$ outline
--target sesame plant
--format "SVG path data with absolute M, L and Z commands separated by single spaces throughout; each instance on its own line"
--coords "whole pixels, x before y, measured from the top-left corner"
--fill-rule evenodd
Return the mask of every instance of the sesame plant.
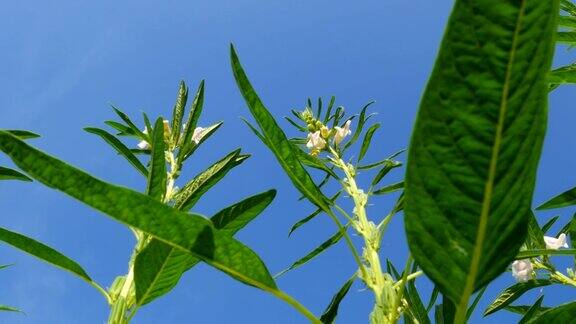
M 322 115 L 322 100 L 314 113 L 310 100 L 303 111 L 291 111 L 296 119 L 286 119 L 304 136 L 289 138 L 263 103 L 250 83 L 234 49 L 231 50 L 232 66 L 238 86 L 257 125 L 248 124 L 255 134 L 272 152 L 295 187 L 318 209 L 294 225 L 291 232 L 322 213 L 332 218 L 337 233 L 286 270 L 291 270 L 304 264 L 344 238 L 357 267 L 353 275 L 335 295 L 322 318 L 328 322 L 334 321 L 339 304 L 354 280 L 359 280 L 374 294 L 374 308 L 368 317 L 371 323 L 397 323 L 402 316 L 407 323 L 429 323 L 432 309 L 436 323 L 466 323 L 490 282 L 508 269 L 518 283 L 507 289 L 485 310 L 485 316 L 504 308 L 522 315 L 521 323 L 569 322 L 576 317 L 576 303 L 542 308 L 542 297 L 530 306 L 508 306 L 531 288 L 554 284 L 575 286 L 574 270 L 558 271 L 551 261 L 550 255 L 574 255 L 576 250 L 568 249 L 567 236 L 576 237 L 572 221 L 555 236 L 546 234 L 555 219 L 540 225 L 533 212 L 532 201 L 537 169 L 546 127 L 548 93 L 560 85 L 576 81 L 572 65 L 550 71 L 556 41 L 573 45 L 576 7 L 570 1 L 562 1 L 563 14 L 559 17 L 559 1 L 456 1 L 443 39 L 435 66 L 423 96 L 409 147 L 405 180 L 378 188 L 378 184 L 389 171 L 400 165 L 395 156 L 368 164 L 361 163 L 379 123 L 368 127 L 359 149 L 351 155 L 347 150 L 357 142 L 368 118 L 365 107 L 358 116 L 346 117 L 340 107 L 332 114 L 333 98 Z M 389 261 L 385 267 L 379 248 L 390 218 L 402 210 L 410 252 L 403 272 L 398 272 Z M 397 191 L 404 190 L 393 210 L 373 213 L 385 217 L 369 218 L 366 207 L 371 196 Z M 436 285 L 426 307 L 413 281 L 423 273 Z M 576 204 L 576 188 L 539 207 L 543 209 Z M 378 169 L 367 188 L 358 187 L 360 171 Z M 331 195 L 324 190 L 332 178 L 339 184 L 339 190 Z M 338 202 L 349 198 L 355 207 L 350 211 L 344 210 Z M 326 175 L 319 182 L 311 175 L 312 168 Z M 362 239 L 353 241 L 350 231 Z
M 128 226 L 134 234 L 136 243 L 125 274 L 115 278 L 107 288 L 93 280 L 78 263 L 50 247 L 31 238 L 0 227 L 0 240 L 53 265 L 72 273 L 92 286 L 102 295 L 110 307 L 108 322 L 112 324 L 128 323 L 141 307 L 170 292 L 185 272 L 202 261 L 240 281 L 268 292 L 287 302 L 315 322 L 319 322 L 307 309 L 279 289 L 261 259 L 251 249 L 231 237 L 259 215 L 274 199 L 275 191 L 271 190 L 246 198 L 221 210 L 209 219 L 190 211 L 203 194 L 249 157 L 238 150 L 232 151 L 178 188 L 179 177 L 187 161 L 208 138 L 221 126 L 221 122 L 205 128 L 198 126 L 204 99 L 204 82 L 201 83 L 191 104 L 187 120 L 184 119 L 189 88 L 181 82 L 171 121 L 158 117 L 153 125 L 145 112 L 143 116 L 144 125 L 140 127 L 126 114 L 114 107 L 120 121 L 105 121 L 117 134 L 99 128 L 89 127 L 84 130 L 100 137 L 133 166 L 147 181 L 143 193 L 104 182 L 27 144 L 24 140 L 38 136 L 26 131 L 0 131 L 0 148 L 24 173 L 4 167 L 0 168 L 0 179 L 34 180 L 68 195 Z
M 313 205 L 313 212 L 290 227 L 290 235 L 317 217 L 328 217 L 334 225 L 334 234 L 274 277 L 258 255 L 232 236 L 263 212 L 276 196 L 275 189 L 260 193 L 223 208 L 210 218 L 192 211 L 204 194 L 249 157 L 235 149 L 186 182 L 179 177 L 197 149 L 221 127 L 222 123 L 199 127 L 204 100 L 204 82 L 200 83 L 187 112 L 188 86 L 181 82 L 170 120 L 160 117 L 151 120 L 145 113 L 140 124 L 114 106 L 118 119 L 104 122 L 115 132 L 90 126 L 84 130 L 101 138 L 147 180 L 141 192 L 107 183 L 31 146 L 27 141 L 39 135 L 22 130 L 0 130 L 0 150 L 11 159 L 19 170 L 0 166 L 0 180 L 36 181 L 59 191 L 128 226 L 135 236 L 135 245 L 124 274 L 112 279 L 107 287 L 95 281 L 80 264 L 43 243 L 0 226 L 0 240 L 74 275 L 95 288 L 109 306 L 108 324 L 130 323 L 140 308 L 171 292 L 185 272 L 201 261 L 239 281 L 281 299 L 312 323 L 335 323 L 343 299 L 349 295 L 354 282 L 361 283 L 373 298 L 370 314 L 357 314 L 358 322 L 383 323 L 467 323 L 492 280 L 508 271 L 511 284 L 484 311 L 485 317 L 501 310 L 521 314 L 520 323 L 572 323 L 576 317 L 576 302 L 545 306 L 543 294 L 530 305 L 512 304 L 527 291 L 552 285 L 576 286 L 576 266 L 560 270 L 554 257 L 575 257 L 576 217 L 564 225 L 556 234 L 549 231 L 559 218 L 541 221 L 537 211 L 576 205 L 576 188 L 570 189 L 533 209 L 533 197 L 537 170 L 546 129 L 548 94 L 564 83 L 576 83 L 575 65 L 551 69 L 555 45 L 559 42 L 576 46 L 576 6 L 568 0 L 456 0 L 432 73 L 421 100 L 406 158 L 403 149 L 382 154 L 378 160 L 366 161 L 368 151 L 378 146 L 371 141 L 381 124 L 373 122 L 372 101 L 357 111 L 346 111 L 332 96 L 327 104 L 320 98 L 316 104 L 309 100 L 286 119 L 290 128 L 283 128 L 254 90 L 233 46 L 230 51 L 233 75 L 255 123 L 244 120 L 258 139 L 269 149 L 304 200 Z M 277 287 L 276 278 L 307 264 L 342 240 L 355 264 L 321 314 L 316 314 Z M 402 217 L 410 253 L 401 266 L 394 265 L 380 246 L 393 217 Z M 377 195 L 394 195 L 394 205 L 388 211 L 372 203 Z M 415 283 L 425 277 L 433 283 L 433 291 L 423 292 Z M 390 181 L 388 175 L 405 171 L 404 181 Z M 0 310 L 17 310 L 2 305 Z

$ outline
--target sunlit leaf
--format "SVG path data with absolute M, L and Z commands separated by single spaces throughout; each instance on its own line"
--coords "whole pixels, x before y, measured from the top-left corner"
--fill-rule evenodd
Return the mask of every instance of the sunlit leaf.
M 546 210 L 564 207 L 571 206 L 576 204 L 576 187 L 568 190 L 551 199 L 537 207 L 536 210 Z
M 175 248 L 154 238 L 150 244 L 137 255 L 135 263 L 136 298 L 139 305 L 146 304 L 170 291 L 178 282 L 183 273 L 201 261 L 187 253 Z M 233 235 L 253 220 L 271 203 L 277 193 L 274 189 L 242 200 L 222 210 L 212 217 L 211 220 L 215 228 L 226 234 Z
M 500 293 L 492 303 L 488 307 L 484 312 L 484 316 L 491 314 L 507 306 L 523 295 L 526 292 L 532 289 L 549 285 L 552 283 L 550 280 L 540 279 L 536 279 L 534 280 L 530 280 L 526 282 L 518 283 L 514 285 L 509 287 Z
M 396 183 L 385 186 L 372 192 L 373 195 L 380 195 L 390 193 L 401 190 L 404 188 L 404 181 L 401 181 Z
M 37 134 L 29 131 L 23 130 L 4 130 L 7 132 L 19 138 L 24 140 L 27 139 L 39 138 L 41 136 Z
M 158 118 L 153 128 L 151 148 L 150 169 L 148 174 L 146 194 L 155 199 L 162 202 L 166 193 L 167 184 L 166 161 L 165 154 L 164 125 L 162 118 Z
M 191 147 L 195 144 L 192 140 L 192 137 L 203 109 L 205 83 L 202 79 L 198 88 L 191 106 L 182 137 L 181 147 L 178 153 L 177 158 L 180 162 L 186 159 L 185 155 L 189 153 Z
M 547 76 L 550 69 L 555 45 L 556 19 L 559 10 L 558 1 L 504 1 L 482 0 L 472 1 L 456 0 L 434 68 L 421 102 L 410 145 L 406 176 L 405 226 L 410 249 L 416 261 L 444 295 L 450 298 L 457 306 L 456 323 L 463 323 L 470 296 L 506 270 L 525 240 L 538 164 L 546 127 L 548 88 Z
M 172 123 L 171 136 L 172 134 L 171 142 L 172 146 L 176 145 L 180 137 L 181 130 L 182 126 L 182 122 L 184 114 L 188 96 L 188 89 L 184 81 L 180 81 L 176 102 L 173 109 L 172 119 Z
M 266 139 L 268 146 L 297 189 L 313 203 L 324 210 L 329 211 L 329 200 L 324 195 L 316 186 L 308 173 L 300 163 L 296 152 L 292 149 L 292 145 L 269 111 L 265 107 L 251 85 L 240 63 L 237 55 L 232 45 L 231 48 L 231 57 L 232 67 L 237 84 L 251 112 L 262 131 L 263 135 Z
M 79 264 L 52 248 L 44 244 L 33 239 L 18 233 L 10 231 L 4 228 L 0 228 L 0 240 L 43 261 L 70 272 L 78 276 L 88 282 L 92 282 L 92 280 L 83 268 Z
M 210 221 L 198 215 L 180 212 L 147 196 L 131 190 L 104 182 L 57 159 L 35 149 L 10 134 L 0 131 L 0 150 L 7 154 L 28 176 L 52 188 L 61 191 L 127 225 L 145 232 L 156 238 L 177 248 L 187 251 L 212 266 L 245 283 L 273 293 L 277 292 L 275 282 L 262 261 L 253 251 L 228 235 L 215 230 Z

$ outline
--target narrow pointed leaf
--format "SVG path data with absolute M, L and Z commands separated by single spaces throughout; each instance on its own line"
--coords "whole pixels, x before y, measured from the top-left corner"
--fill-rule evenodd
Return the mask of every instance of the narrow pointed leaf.
M 363 130 L 365 124 L 368 119 L 367 114 L 367 110 L 374 102 L 375 101 L 370 101 L 372 102 L 367 103 L 361 110 L 358 120 L 358 124 L 356 125 L 356 129 L 353 130 L 353 132 L 352 136 L 350 140 L 344 147 L 345 149 L 349 147 L 355 143 L 359 138 Z
M 16 312 L 23 313 L 20 309 L 10 306 L 0 304 L 0 311 Z
M 532 289 L 549 285 L 552 283 L 551 281 L 542 279 L 538 279 L 534 280 L 530 280 L 522 283 L 518 283 L 514 285 L 509 287 L 500 293 L 496 298 L 488 307 L 484 312 L 484 316 L 491 314 L 509 305 L 524 294 L 526 292 Z
M 514 305 L 512 306 L 507 306 L 503 308 L 506 310 L 517 314 L 524 315 L 525 315 L 527 311 L 531 308 L 531 306 L 525 305 Z M 550 309 L 549 307 L 540 307 L 538 311 L 538 314 Z
M 576 302 L 572 302 L 547 310 L 536 317 L 527 322 L 529 324 L 539 324 L 562 323 L 573 323 L 576 316 Z
M 183 161 L 185 158 L 185 153 L 188 153 L 188 148 L 194 145 L 192 138 L 195 129 L 203 109 L 204 97 L 204 88 L 205 82 L 202 80 L 195 95 L 194 99 L 191 105 L 190 111 L 182 137 L 181 149 L 178 154 L 178 160 Z
M 330 209 L 328 200 L 316 186 L 308 173 L 301 164 L 288 139 L 271 114 L 265 107 L 251 85 L 240 63 L 237 55 L 232 45 L 231 47 L 231 57 L 232 67 L 237 84 L 251 112 L 262 131 L 262 133 L 267 140 L 270 148 L 283 168 L 298 190 L 312 202 L 326 211 Z
M 536 210 L 546 210 L 559 208 L 563 207 L 572 206 L 576 204 L 576 187 L 568 190 L 551 199 L 537 207 Z
M 164 125 L 162 118 L 158 118 L 153 129 L 152 137 L 151 150 L 150 169 L 148 176 L 146 194 L 155 199 L 162 202 L 166 193 L 167 184 L 166 161 L 165 154 Z
M 512 261 L 525 240 L 537 169 L 546 127 L 548 87 L 547 76 L 551 66 L 559 7 L 557 1 L 523 0 L 519 1 L 457 0 L 452 11 L 436 63 L 423 97 L 412 136 L 407 164 L 406 183 L 405 226 L 410 249 L 416 261 L 443 293 L 457 304 L 456 323 L 463 323 L 470 296 L 502 273 Z
M 19 138 L 24 140 L 27 139 L 39 138 L 41 136 L 37 134 L 29 131 L 23 130 L 4 130 L 7 132 Z
M 385 186 L 372 192 L 373 195 L 380 195 L 390 193 L 401 190 L 404 188 L 404 181 L 401 181 L 396 183 Z
M 232 169 L 244 161 L 249 156 L 241 155 L 239 149 L 230 153 L 222 159 L 218 161 L 201 173 L 197 175 L 194 179 L 184 186 L 181 190 L 175 197 L 175 206 L 177 209 L 186 211 L 193 207 L 203 194 L 205 193 L 217 183 Z
M 313 259 L 332 246 L 339 242 L 342 237 L 342 232 L 338 231 L 338 232 L 322 243 L 316 248 L 295 262 L 288 268 L 275 275 L 276 278 L 284 274 L 289 271 L 293 270 L 303 265 Z
M 25 175 L 15 170 L 8 168 L 0 166 L 0 180 L 18 180 L 23 181 L 30 182 L 33 180 L 31 179 Z
M 223 122 L 219 122 L 215 124 L 205 129 L 204 129 L 202 138 L 196 144 L 193 140 L 186 146 L 185 146 L 181 149 L 183 153 L 182 154 L 182 161 L 184 161 L 190 157 L 201 145 L 201 144 L 212 136 L 223 124 Z M 180 155 L 180 150 L 178 154 Z
M 527 311 L 518 323 L 519 324 L 525 324 L 538 315 L 541 311 L 540 311 L 543 300 L 545 295 L 541 295 L 537 300 Z
M 131 164 L 142 174 L 147 177 L 148 173 L 146 168 L 135 155 L 131 152 L 129 148 L 127 147 L 119 140 L 111 134 L 104 130 L 97 128 L 88 127 L 83 129 L 88 132 L 99 136 L 111 146 Z
M 576 249 L 560 249 L 556 250 L 550 249 L 543 249 L 539 250 L 528 250 L 519 252 L 517 256 L 514 258 L 517 260 L 542 256 L 559 255 L 575 255 L 576 257 Z
M 177 144 L 178 139 L 179 141 L 182 126 L 182 122 L 184 114 L 187 101 L 188 93 L 188 89 L 184 81 L 180 81 L 177 98 L 176 102 L 173 109 L 172 120 L 172 125 L 171 136 L 172 134 L 171 142 L 173 145 Z
M 375 132 L 380 126 L 380 124 L 373 124 L 367 131 L 364 137 L 364 139 L 362 143 L 360 152 L 357 161 L 360 162 L 363 158 L 367 152 L 371 144 L 372 139 Z
M 187 253 L 175 248 L 154 238 L 136 257 L 135 264 L 136 299 L 139 306 L 146 304 L 170 291 L 178 282 L 183 273 L 201 261 Z M 271 203 L 276 194 L 276 190 L 270 190 L 245 199 L 222 210 L 211 218 L 214 227 L 222 233 L 233 235 L 253 220 Z
M 112 107 L 113 109 L 116 113 L 140 139 L 149 141 L 149 137 L 148 135 L 143 133 L 131 120 L 126 114 L 117 108 L 113 106 Z
M 79 264 L 52 248 L 38 241 L 18 233 L 10 231 L 4 228 L 0 228 L 0 240 L 43 261 L 70 272 L 78 276 L 88 282 L 92 282 L 92 280 L 83 268 Z
M 214 229 L 210 221 L 198 215 L 183 213 L 160 203 L 147 196 L 125 188 L 109 184 L 93 177 L 86 173 L 33 148 L 10 134 L 0 131 L 0 150 L 7 154 L 28 176 L 50 187 L 63 192 L 82 202 L 125 224 L 148 233 L 154 237 L 177 248 L 187 251 L 212 266 L 245 283 L 273 293 L 277 291 L 275 282 L 262 261 L 254 252 L 235 239 Z
M 108 121 L 103 122 L 116 130 L 120 132 L 116 134 L 119 136 L 129 136 L 138 137 L 134 131 L 129 127 L 125 125 L 115 121 L 108 120 Z
M 322 213 L 322 209 L 316 209 L 314 212 L 295 223 L 291 228 L 288 235 L 289 236 L 297 229 L 308 222 L 313 219 L 317 216 Z M 329 199 L 333 202 L 341 195 L 342 191 L 338 191 L 334 196 Z
M 326 324 L 330 324 L 334 322 L 337 316 L 339 307 L 341 302 L 344 298 L 348 292 L 353 283 L 356 278 L 356 274 L 349 279 L 345 283 L 333 297 L 330 303 L 320 318 L 321 322 Z

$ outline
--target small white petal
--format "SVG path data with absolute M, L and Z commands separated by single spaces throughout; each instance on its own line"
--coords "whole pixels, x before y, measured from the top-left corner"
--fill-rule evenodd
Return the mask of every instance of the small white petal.
M 566 241 L 566 233 L 561 233 L 558 238 L 546 236 L 544 236 L 544 239 L 546 246 L 547 249 L 551 249 L 556 250 L 562 247 L 568 248 L 568 245 Z
M 192 140 L 197 144 L 200 142 L 204 135 L 205 128 L 200 127 L 196 127 L 194 131 L 192 136 Z

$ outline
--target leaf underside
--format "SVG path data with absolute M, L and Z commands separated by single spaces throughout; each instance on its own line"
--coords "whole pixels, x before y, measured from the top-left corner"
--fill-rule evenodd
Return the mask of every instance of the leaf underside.
M 423 97 L 412 137 L 407 165 L 406 184 L 405 225 L 410 249 L 416 261 L 444 294 L 462 307 L 472 293 L 485 285 L 505 270 L 517 253 L 525 238 L 537 167 L 546 128 L 548 86 L 546 77 L 551 65 L 558 8 L 558 1 L 525 0 L 521 1 L 461 0 L 456 3 L 445 34 L 434 70 Z

